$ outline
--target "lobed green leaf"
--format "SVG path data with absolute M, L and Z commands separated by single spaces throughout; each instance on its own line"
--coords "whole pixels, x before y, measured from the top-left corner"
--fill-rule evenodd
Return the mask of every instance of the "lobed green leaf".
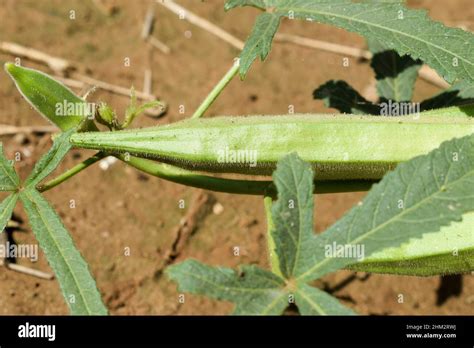
M 13 191 L 17 190 L 20 184 L 19 182 L 19 178 L 14 168 L 13 163 L 7 159 L 4 155 L 3 149 L 3 145 L 4 144 L 0 143 L 0 191 Z
M 272 208 L 272 218 L 274 226 L 271 232 L 275 245 L 275 251 L 279 261 L 279 268 L 284 277 L 289 279 L 301 268 L 299 254 L 304 245 L 310 241 L 313 237 L 312 227 L 313 223 L 313 172 L 309 163 L 305 162 L 298 157 L 296 153 L 292 153 L 278 162 L 277 168 L 273 175 L 273 179 L 278 191 L 278 199 Z
M 2 233 L 11 217 L 13 213 L 13 209 L 15 208 L 18 198 L 18 193 L 12 193 L 0 203 L 0 233 Z
M 388 248 L 373 254 L 362 262 L 349 265 L 348 268 L 352 270 L 376 273 L 421 276 L 430 276 L 446 274 L 459 274 L 471 272 L 474 268 L 474 213 L 463 214 L 462 221 L 458 222 L 453 222 L 451 225 L 442 227 L 439 232 L 429 233 L 425 234 L 419 239 L 412 239 L 398 247 Z
M 406 55 L 402 57 L 393 49 L 386 49 L 385 45 L 376 40 L 368 40 L 369 50 L 373 53 L 373 57 L 371 61 L 371 66 L 376 74 L 377 84 L 377 90 L 379 97 L 383 100 L 391 100 L 397 102 L 407 102 L 411 101 L 414 87 L 418 74 L 419 69 L 421 68 L 422 62 L 418 60 L 414 60 L 410 56 Z
M 226 9 L 248 5 L 260 8 L 271 12 L 270 16 L 286 17 L 318 22 L 336 26 L 361 35 L 370 40 L 376 40 L 384 43 L 388 49 L 396 50 L 400 56 L 407 54 L 414 59 L 420 59 L 432 67 L 450 83 L 459 80 L 474 81 L 474 59 L 471 53 L 474 46 L 474 35 L 461 29 L 447 27 L 430 19 L 425 10 L 417 10 L 409 9 L 399 2 L 386 2 L 339 0 L 332 1 L 320 0 L 268 0 L 264 1 L 232 0 L 226 4 Z M 274 31 L 265 32 L 255 30 L 248 40 L 264 42 L 268 48 L 274 35 Z M 248 63 L 241 71 L 245 75 Z M 253 55 L 245 59 L 252 59 Z
M 71 148 L 72 146 L 69 141 L 69 137 L 75 132 L 76 128 L 71 128 L 71 129 L 59 135 L 55 140 L 51 148 L 46 155 L 43 156 L 36 164 L 33 170 L 30 174 L 25 182 L 25 186 L 35 186 L 41 181 L 49 175 L 59 164 Z
M 86 263 L 76 248 L 72 239 L 56 213 L 46 200 L 42 197 L 40 193 L 33 188 L 27 188 L 20 193 L 20 197 L 27 213 L 32 229 L 54 272 L 59 282 L 64 297 L 73 315 L 107 315 L 107 310 L 102 302 L 100 294 Z
M 304 283 L 299 283 L 296 291 L 295 298 L 300 315 L 355 315 L 356 313 L 347 307 L 343 305 L 334 297 L 325 292 L 314 287 L 312 287 Z
M 395 170 L 387 174 L 380 183 L 375 185 L 362 202 L 313 241 L 312 245 L 307 244 L 308 252 L 304 253 L 306 266 L 298 272 L 298 279 L 308 281 L 322 276 L 360 260 L 356 260 L 360 255 L 346 253 L 342 256 L 328 254 L 328 249 L 335 245 L 345 247 L 350 251 L 357 247 L 364 252 L 364 257 L 369 257 L 374 253 L 389 247 L 396 247 L 413 238 L 421 238 L 425 233 L 435 232 L 455 221 L 460 221 L 465 213 L 474 211 L 474 194 L 472 188 L 474 180 L 474 134 L 444 142 L 440 147 L 425 155 L 419 156 L 407 162 L 399 164 Z
M 279 26 L 280 20 L 280 16 L 269 13 L 263 13 L 257 17 L 257 19 L 251 34 L 247 40 L 240 56 L 240 68 L 239 68 L 241 79 L 245 77 L 251 65 L 256 58 L 260 57 L 262 61 L 265 60 L 270 51 L 273 38 Z
M 288 305 L 288 293 L 283 289 L 284 281 L 279 277 L 272 273 L 259 268 L 255 266 L 242 266 L 239 272 L 233 270 L 228 268 L 207 266 L 195 260 L 187 260 L 176 265 L 171 266 L 167 268 L 166 272 L 170 278 L 179 284 L 179 290 L 181 291 L 204 295 L 216 299 L 230 301 L 236 304 L 234 314 L 243 315 L 278 315 L 282 313 Z
M 296 154 L 292 153 L 278 162 L 277 169 L 274 173 L 274 181 L 278 191 L 278 200 L 272 207 L 268 217 L 270 237 L 269 247 L 274 247 L 278 262 L 272 266 L 273 273 L 261 269 L 255 266 L 242 266 L 238 272 L 231 269 L 219 267 L 210 267 L 193 260 L 188 260 L 176 265 L 168 267 L 166 271 L 169 277 L 178 283 L 180 291 L 189 292 L 235 303 L 235 314 L 281 314 L 291 303 L 295 303 L 302 315 L 336 314 L 340 315 L 355 314 L 351 310 L 345 307 L 333 297 L 304 283 L 305 280 L 298 282 L 294 279 L 300 269 L 306 266 L 304 253 L 311 252 L 307 247 L 316 238 L 312 232 L 313 196 L 313 172 L 310 165 L 299 158 Z

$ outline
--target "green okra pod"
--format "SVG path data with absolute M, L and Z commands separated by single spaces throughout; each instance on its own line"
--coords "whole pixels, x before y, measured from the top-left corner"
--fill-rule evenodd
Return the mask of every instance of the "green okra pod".
M 278 159 L 287 153 L 296 151 L 303 158 L 312 163 L 316 170 L 316 177 L 325 180 L 325 184 L 316 184 L 316 192 L 323 192 L 330 185 L 329 190 L 334 193 L 338 188 L 347 189 L 346 183 L 351 183 L 351 188 L 361 189 L 364 182 L 357 179 L 377 179 L 399 162 L 429 151 L 438 146 L 442 141 L 474 133 L 473 106 L 463 106 L 443 109 L 422 113 L 419 118 L 411 116 L 395 118 L 342 115 L 310 115 L 234 117 L 188 120 L 165 126 L 137 130 L 101 133 L 79 133 L 72 136 L 71 141 L 75 146 L 103 150 L 109 153 L 116 153 L 131 165 L 148 173 L 180 183 L 220 191 L 263 195 L 272 183 L 268 181 L 258 182 L 208 177 L 188 171 L 135 157 L 127 158 L 124 153 L 134 154 L 144 158 L 156 159 L 186 167 L 211 171 L 270 174 Z M 438 232 L 425 235 L 422 239 L 414 239 L 399 247 L 381 251 L 347 268 L 360 271 L 414 275 L 427 275 L 466 272 L 472 269 L 472 256 L 474 252 L 474 241 L 472 231 L 474 220 L 473 214 L 466 214 L 462 221 L 443 228 Z M 21 68 L 9 63 L 4 66 L 26 99 L 44 116 L 63 130 L 76 126 L 86 117 L 88 113 L 80 113 L 70 116 L 60 116 L 56 111 L 57 102 L 84 103 L 84 99 L 79 98 L 63 85 L 44 74 L 32 69 Z
M 288 153 L 295 152 L 304 160 L 311 163 L 315 169 L 315 178 L 321 180 L 380 179 L 389 170 L 394 168 L 396 164 L 421 154 L 425 154 L 437 147 L 444 141 L 474 133 L 474 119 L 463 113 L 444 115 L 442 109 L 438 114 L 398 117 L 313 114 L 299 115 L 232 117 L 217 117 L 209 119 L 190 119 L 168 125 L 148 128 L 113 132 L 90 132 L 73 134 L 70 142 L 77 147 L 101 150 L 112 153 L 129 153 L 130 155 L 157 160 L 184 168 L 212 172 L 270 175 L 275 168 L 278 160 Z

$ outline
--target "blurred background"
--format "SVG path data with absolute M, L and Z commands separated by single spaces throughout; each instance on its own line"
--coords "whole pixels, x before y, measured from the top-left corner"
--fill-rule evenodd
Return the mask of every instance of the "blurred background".
M 228 314 L 232 308 L 230 304 L 187 294 L 185 303 L 179 303 L 176 287 L 162 272 L 166 265 L 191 257 L 213 265 L 236 266 L 245 262 L 266 266 L 265 218 L 262 198 L 205 192 L 167 182 L 141 173 L 121 163 L 101 162 L 45 194 L 60 215 L 90 267 L 111 314 Z M 135 122 L 135 127 L 171 123 L 190 116 L 210 90 L 228 69 L 239 52 L 236 48 L 151 0 L 0 0 L 0 42 L 17 44 L 66 60 L 73 69 L 53 70 L 50 66 L 27 59 L 21 59 L 22 65 L 76 80 L 74 91 L 82 95 L 88 90 L 87 77 L 128 89 L 133 86 L 168 103 L 168 113 L 160 118 L 142 115 Z M 244 82 L 235 78 L 205 115 L 286 114 L 291 105 L 296 113 L 337 112 L 312 97 L 313 90 L 331 79 L 343 79 L 369 98 L 373 90 L 374 74 L 368 63 L 349 56 L 349 66 L 343 66 L 343 55 L 276 41 L 266 62 L 254 64 Z M 341 271 L 314 284 L 329 291 L 345 304 L 362 314 L 472 314 L 474 310 L 474 280 L 472 275 L 422 278 L 358 274 Z M 0 73 L 0 138 L 9 159 L 19 152 L 22 159 L 15 165 L 22 176 L 27 176 L 36 160 L 51 146 L 50 133 L 39 127 L 24 133 L 24 127 L 48 125 L 22 98 L 3 69 Z M 0 267 L 0 314 L 68 314 L 57 281 L 38 279 Z M 259 11 L 251 8 L 237 9 L 225 14 L 222 1 L 176 0 L 185 8 L 242 40 L 249 34 Z M 428 9 L 430 17 L 449 25 L 473 31 L 474 27 L 472 0 L 408 0 L 408 7 Z M 279 32 L 365 49 L 365 40 L 357 35 L 321 24 L 284 20 Z M 364 193 L 316 195 L 315 226 L 317 232 L 323 231 L 363 197 Z M 88 101 L 106 101 L 121 117 L 129 101 L 129 97 L 98 88 Z M 12 235 L 16 243 L 36 243 L 20 204 L 15 211 L 17 223 Z M 414 101 L 420 101 L 440 91 L 439 87 L 419 79 L 415 87 Z M 73 150 L 56 171 L 61 172 L 88 157 L 92 152 Z M 50 272 L 42 253 L 37 264 L 18 259 L 22 265 Z M 154 28 L 144 40 L 143 28 L 150 13 L 154 14 Z M 0 49 L 0 62 L 14 61 L 16 55 Z M 22 127 L 7 132 L 7 126 Z

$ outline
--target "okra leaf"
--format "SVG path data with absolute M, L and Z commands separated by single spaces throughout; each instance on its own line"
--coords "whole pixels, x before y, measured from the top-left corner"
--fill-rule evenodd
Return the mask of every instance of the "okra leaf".
M 179 284 L 179 290 L 204 295 L 221 300 L 231 301 L 236 304 L 234 314 L 280 314 L 292 303 L 296 304 L 302 314 L 354 314 L 350 309 L 346 308 L 333 297 L 294 279 L 295 272 L 305 266 L 306 254 L 313 252 L 306 247 L 316 238 L 312 231 L 313 201 L 313 172 L 310 165 L 293 153 L 280 160 L 274 175 L 274 181 L 278 191 L 278 200 L 272 207 L 268 217 L 270 236 L 269 247 L 274 246 L 279 265 L 272 265 L 273 272 L 269 272 L 254 266 L 242 266 L 238 272 L 231 269 L 219 267 L 210 267 L 193 260 L 188 260 L 167 268 L 167 275 Z
M 70 135 L 75 132 L 75 128 L 71 128 L 71 129 L 59 135 L 55 140 L 51 148 L 46 155 L 43 156 L 36 164 L 33 170 L 25 182 L 25 187 L 34 186 L 36 185 L 45 178 L 57 167 L 64 157 L 72 147 L 69 141 Z
M 474 213 L 463 214 L 463 220 L 459 222 L 453 222 L 450 226 L 445 226 L 438 232 L 424 234 L 421 239 L 412 239 L 398 247 L 388 248 L 373 254 L 362 262 L 349 265 L 348 269 L 373 273 L 377 273 L 420 276 L 431 276 L 445 274 L 459 274 L 471 272 L 474 268 Z
M 271 232 L 275 245 L 275 251 L 279 261 L 279 268 L 284 277 L 288 279 L 292 277 L 300 267 L 301 260 L 299 257 L 301 249 L 313 238 L 313 173 L 310 164 L 305 162 L 298 157 L 296 153 L 292 153 L 278 162 L 277 167 L 273 175 L 273 179 L 278 191 L 278 200 L 272 207 L 273 230 Z
M 239 70 L 241 78 L 243 80 L 255 58 L 260 57 L 262 61 L 265 60 L 270 51 L 273 38 L 279 26 L 280 20 L 280 16 L 269 13 L 263 13 L 257 17 L 257 19 L 251 34 L 247 40 L 240 56 L 240 66 Z
M 19 186 L 19 178 L 14 168 L 13 163 L 6 158 L 3 151 L 3 145 L 4 144 L 0 143 L 0 191 L 16 191 Z
M 217 267 L 211 267 L 194 260 L 187 260 L 167 268 L 166 272 L 170 278 L 179 284 L 179 291 L 187 292 L 204 295 L 216 299 L 230 301 L 236 304 L 234 314 L 243 315 L 278 315 L 282 313 L 288 305 L 288 296 L 283 279 L 270 272 L 266 271 L 255 266 L 244 266 L 237 272 L 229 268 Z
M 344 81 L 340 80 L 330 80 L 313 91 L 313 95 L 314 99 L 322 99 L 327 107 L 338 109 L 341 113 L 356 114 L 363 114 L 380 115 L 380 109 L 379 105 L 374 104 L 367 100 L 348 84 Z
M 275 248 L 275 253 L 278 259 L 278 270 L 288 282 L 290 295 L 294 296 L 295 303 L 299 310 L 300 314 L 316 315 L 333 314 L 331 315 L 354 314 L 351 310 L 345 307 L 335 298 L 302 282 L 296 282 L 296 286 L 290 284 L 295 284 L 294 278 L 301 272 L 307 269 L 306 261 L 313 251 L 307 247 L 312 245 L 316 237 L 313 231 L 313 182 L 314 174 L 310 164 L 302 160 L 295 152 L 283 158 L 278 162 L 277 167 L 273 175 L 273 180 L 278 192 L 278 200 L 272 205 L 271 214 L 270 234 Z
M 428 233 L 435 232 L 455 221 L 461 221 L 463 214 L 474 211 L 474 193 L 472 189 L 474 180 L 474 134 L 444 142 L 439 147 L 428 154 L 416 157 L 409 161 L 399 164 L 395 170 L 387 174 L 379 184 L 374 185 L 364 200 L 322 234 L 313 240 L 313 245 L 307 244 L 312 253 L 305 253 L 305 270 L 301 269 L 297 275 L 299 280 L 309 281 L 344 267 L 389 247 L 397 247 L 413 238 L 419 238 Z
M 24 190 L 20 193 L 20 197 L 27 213 L 32 229 L 40 246 L 44 252 L 59 282 L 64 297 L 73 315 L 107 315 L 107 310 L 102 302 L 100 294 L 86 263 L 75 246 L 74 243 L 59 217 L 54 210 L 38 191 L 31 187 Z
M 449 28 L 438 22 L 431 20 L 427 15 L 427 11 L 410 9 L 398 2 L 380 2 L 368 1 L 354 2 L 350 0 L 329 1 L 325 0 L 268 0 L 264 1 L 232 0 L 225 5 L 226 10 L 239 6 L 250 5 L 264 10 L 271 11 L 272 16 L 286 17 L 313 21 L 336 26 L 361 35 L 370 40 L 376 40 L 384 43 L 388 49 L 396 50 L 400 56 L 409 55 L 414 59 L 420 59 L 432 67 L 450 83 L 460 80 L 474 81 L 474 58 L 471 53 L 474 45 L 474 35 L 461 29 L 455 28 Z M 249 39 L 265 41 L 268 47 L 274 33 L 269 34 L 260 32 L 253 32 Z M 244 67 L 240 73 L 247 72 Z
M 433 97 L 421 102 L 420 107 L 421 111 L 461 105 L 474 104 L 474 83 L 470 83 L 465 81 L 460 81 L 444 91 L 438 94 Z
M 138 105 L 135 90 L 132 86 L 131 91 L 131 96 L 130 103 L 126 110 L 124 123 L 122 127 L 126 128 L 133 122 L 134 118 L 140 114 L 148 109 L 158 107 L 162 105 L 162 103 L 156 100 L 145 103 L 141 105 Z
M 13 213 L 13 210 L 17 202 L 18 198 L 18 194 L 16 193 L 12 193 L 0 203 L 0 233 L 2 233 L 11 217 Z
M 394 49 L 386 49 L 385 45 L 376 40 L 368 40 L 368 46 L 373 55 L 371 62 L 371 66 L 375 72 L 377 83 L 377 90 L 379 97 L 383 100 L 391 100 L 395 102 L 407 102 L 411 101 L 415 82 L 417 78 L 419 69 L 423 63 L 419 60 L 413 60 L 409 55 L 400 56 Z
M 92 116 L 91 113 L 94 112 L 83 99 L 77 96 L 68 88 L 48 75 L 36 70 L 22 67 L 11 63 L 5 63 L 5 69 L 15 83 L 17 88 L 32 107 L 48 120 L 64 131 L 74 127 L 81 123 L 85 119 Z
M 310 286 L 304 283 L 298 285 L 295 295 L 295 299 L 300 315 L 355 315 L 356 313 L 343 305 L 334 297 L 325 292 Z

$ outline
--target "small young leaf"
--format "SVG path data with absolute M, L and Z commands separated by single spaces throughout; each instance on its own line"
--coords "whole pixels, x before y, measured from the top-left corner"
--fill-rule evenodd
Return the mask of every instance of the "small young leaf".
M 313 241 L 312 245 L 307 247 L 313 252 L 305 254 L 307 267 L 306 271 L 298 274 L 298 279 L 309 281 L 344 267 L 361 257 L 368 257 L 377 251 L 398 246 L 412 238 L 420 238 L 423 234 L 437 231 L 455 221 L 460 221 L 463 214 L 474 210 L 474 196 L 472 188 L 474 177 L 474 135 L 443 142 L 441 146 L 428 154 L 416 157 L 409 161 L 399 164 L 395 170 L 387 174 L 380 183 L 375 185 L 362 202 Z M 328 253 L 328 249 L 348 250 L 341 255 Z M 358 255 L 357 250 L 362 251 L 363 255 Z
M 445 274 L 460 274 L 474 271 L 474 213 L 463 214 L 463 220 L 459 222 L 453 222 L 450 226 L 445 226 L 438 232 L 424 234 L 421 239 L 413 239 L 405 243 L 398 247 L 388 248 L 373 254 L 359 263 L 356 263 L 347 267 L 352 270 L 375 273 L 421 276 L 431 276 Z
M 259 268 L 255 266 L 243 266 L 238 273 L 232 269 L 220 267 L 210 267 L 194 260 L 186 260 L 184 262 L 168 267 L 166 272 L 171 279 L 176 281 L 179 285 L 179 290 L 181 291 L 204 295 L 217 299 L 230 301 L 236 304 L 234 314 L 243 315 L 278 315 L 282 313 L 288 305 L 288 293 L 283 289 L 284 281 L 279 277 L 272 273 Z
M 338 109 L 341 113 L 354 114 L 363 114 L 380 115 L 380 109 L 379 105 L 374 104 L 367 100 L 348 84 L 344 81 L 340 80 L 330 80 L 313 91 L 313 95 L 314 99 L 322 99 L 327 107 Z
M 469 83 L 465 81 L 460 81 L 444 91 L 424 101 L 420 104 L 420 108 L 422 111 L 454 106 L 474 104 L 474 83 Z
M 138 115 L 148 109 L 155 108 L 159 107 L 163 105 L 160 101 L 156 100 L 157 101 L 151 101 L 143 104 L 137 107 L 135 111 L 135 115 Z
M 300 283 L 298 286 L 295 297 L 299 312 L 302 315 L 355 315 L 356 313 L 344 306 L 334 297 L 316 288 L 310 286 L 304 283 Z
M 107 315 L 107 310 L 102 302 L 100 294 L 97 289 L 93 278 L 89 271 L 87 264 L 81 256 L 69 234 L 54 210 L 35 188 L 27 188 L 20 193 L 20 197 L 23 203 L 33 231 L 53 270 L 60 284 L 65 299 L 73 315 Z
M 35 186 L 42 180 L 50 174 L 59 164 L 64 157 L 72 147 L 69 141 L 70 135 L 75 132 L 75 128 L 71 128 L 71 129 L 63 133 L 55 139 L 53 145 L 46 155 L 43 156 L 36 164 L 33 170 L 25 182 L 25 186 Z
M 0 203 L 0 233 L 2 233 L 11 217 L 13 213 L 13 210 L 17 202 L 18 198 L 18 194 L 16 193 L 12 193 Z
M 3 145 L 4 144 L 0 143 L 0 191 L 16 191 L 19 186 L 19 178 L 14 168 L 13 163 L 6 159 L 4 155 L 3 149 Z
M 278 191 L 278 199 L 272 208 L 272 213 L 274 228 L 272 234 L 276 249 L 275 250 L 279 260 L 279 267 L 284 277 L 288 279 L 292 277 L 300 267 L 300 252 L 304 245 L 313 238 L 313 179 L 314 175 L 310 165 L 299 158 L 296 153 L 292 153 L 278 162 L 277 168 L 273 175 L 274 182 Z
M 137 116 L 148 109 L 155 108 L 159 107 L 163 105 L 160 101 L 152 101 L 143 104 L 139 106 L 135 105 L 133 106 L 129 106 L 126 111 L 126 116 L 123 124 L 120 128 L 127 128 L 133 121 L 136 117 Z
M 130 101 L 129 105 L 126 110 L 125 115 L 125 122 L 126 122 L 136 114 L 137 106 L 137 99 L 135 90 L 133 86 L 132 85 L 130 92 Z
M 368 39 L 383 42 L 390 49 L 396 50 L 400 56 L 408 54 L 414 59 L 420 59 L 435 69 L 450 83 L 459 80 L 474 81 L 474 62 L 472 51 L 474 44 L 474 35 L 461 29 L 455 28 L 449 28 L 438 22 L 432 21 L 427 15 L 427 11 L 409 9 L 397 1 L 388 2 L 384 1 L 377 2 L 369 1 L 354 2 L 350 0 L 329 1 L 325 0 L 268 0 L 264 1 L 232 0 L 227 4 L 226 9 L 248 5 L 271 11 L 270 16 L 286 17 L 314 21 L 339 27 L 360 34 Z M 268 48 L 275 32 L 254 31 L 248 41 L 264 41 Z M 241 73 L 247 71 L 243 69 Z
M 32 107 L 48 120 L 57 126 L 62 130 L 67 130 L 80 124 L 85 118 L 93 116 L 85 101 L 77 96 L 65 86 L 47 75 L 39 71 L 18 66 L 12 63 L 5 63 L 5 69 L 15 83 L 18 89 L 26 100 L 30 103 Z M 90 129 L 93 129 L 91 122 L 89 124 Z
M 376 40 L 368 40 L 368 46 L 373 55 L 371 66 L 375 72 L 377 81 L 377 89 L 379 96 L 382 100 L 391 100 L 397 102 L 409 102 L 412 98 L 414 85 L 420 68 L 423 62 L 414 60 L 410 56 L 406 55 L 402 57 L 394 50 L 386 49 L 385 45 Z
M 257 19 L 251 34 L 247 40 L 240 56 L 240 73 L 241 79 L 244 79 L 251 65 L 256 58 L 260 56 L 260 57 L 263 62 L 270 51 L 273 38 L 279 26 L 280 20 L 280 16 L 269 13 L 263 13 L 257 17 Z
M 130 96 L 130 103 L 126 110 L 124 123 L 119 128 L 126 128 L 132 123 L 136 116 L 148 109 L 159 107 L 164 105 L 157 100 L 148 102 L 143 104 L 139 106 L 137 102 L 136 92 L 132 85 Z

